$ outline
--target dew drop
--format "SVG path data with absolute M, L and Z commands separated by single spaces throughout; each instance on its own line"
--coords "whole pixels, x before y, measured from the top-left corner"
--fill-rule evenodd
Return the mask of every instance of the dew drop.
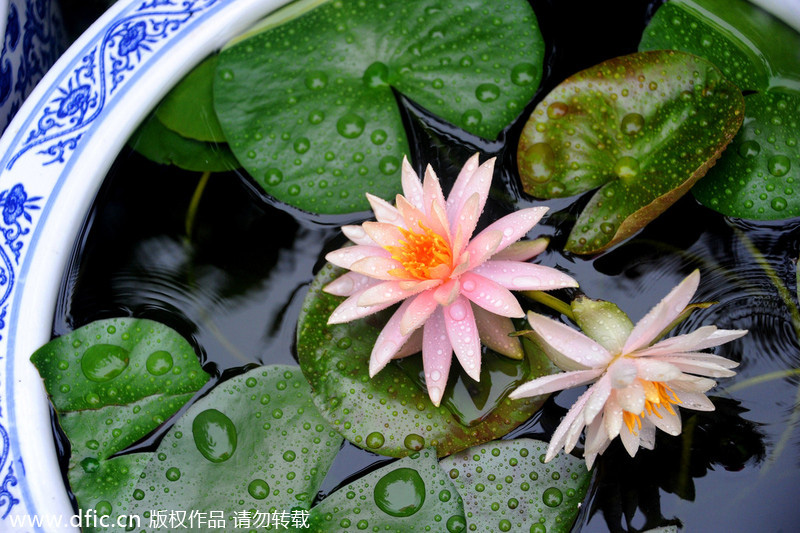
M 386 175 L 390 175 L 398 171 L 400 167 L 400 161 L 396 157 L 392 156 L 385 156 L 380 160 L 379 164 L 379 168 L 382 173 Z
M 544 504 L 550 507 L 557 507 L 562 503 L 563 499 L 563 495 L 560 489 L 554 487 L 550 487 L 544 491 L 542 497 Z
M 454 515 L 447 520 L 446 525 L 448 533 L 460 533 L 466 530 L 466 522 L 463 516 L 458 515 Z
M 441 378 L 441 374 L 439 370 L 433 370 L 431 374 L 431 380 L 434 382 L 438 382 Z
M 628 179 L 636 177 L 639 171 L 639 163 L 637 159 L 629 156 L 625 156 L 617 159 L 615 166 L 615 172 L 620 179 Z
M 511 73 L 511 80 L 515 85 L 522 86 L 532 85 L 536 79 L 536 74 L 537 70 L 536 66 L 531 63 L 520 63 L 512 68 Z
M 498 99 L 500 95 L 500 89 L 495 85 L 491 83 L 484 83 L 479 85 L 476 89 L 475 93 L 476 97 L 480 102 L 487 103 L 492 102 Z
M 376 129 L 371 133 L 370 138 L 373 144 L 377 145 L 381 145 L 386 142 L 388 136 L 386 132 L 382 129 Z
M 453 320 L 457 321 L 461 321 L 465 319 L 467 314 L 464 306 L 461 302 L 457 302 L 452 304 L 448 307 L 448 311 L 449 315 Z
M 756 157 L 760 153 L 761 149 L 759 143 L 753 140 L 749 140 L 740 144 L 738 149 L 738 153 L 742 158 L 746 159 L 750 159 Z
M 133 498 L 136 500 L 140 500 L 144 499 L 145 495 L 144 491 L 140 489 L 136 489 L 133 493 Z
M 384 445 L 385 439 L 384 435 L 379 432 L 373 432 L 366 436 L 366 443 L 369 448 L 375 449 L 379 448 Z
M 99 468 L 99 460 L 93 457 L 88 457 L 81 460 L 80 464 L 85 473 L 90 474 L 96 472 Z
M 96 514 L 99 516 L 108 516 L 112 514 L 113 508 L 111 504 L 107 500 L 102 500 L 97 503 L 95 507 Z
M 295 196 L 299 195 L 300 191 L 300 187 L 297 185 L 291 185 L 288 189 L 287 191 L 289 195 L 294 196 Z
M 270 488 L 268 484 L 265 480 L 257 478 L 250 482 L 247 489 L 250 496 L 257 500 L 263 500 L 268 496 Z
M 149 373 L 156 376 L 165 374 L 173 367 L 173 360 L 172 356 L 168 351 L 161 350 L 153 352 L 149 355 L 146 361 L 146 368 Z
M 620 127 L 622 132 L 627 135 L 635 135 L 641 132 L 645 123 L 644 117 L 638 113 L 629 113 L 623 117 Z
M 425 500 L 426 493 L 424 481 L 416 470 L 409 468 L 399 468 L 383 476 L 376 484 L 374 490 L 374 500 L 379 509 L 392 517 L 406 517 L 411 516 L 421 509 Z
M 780 197 L 775 197 L 771 202 L 771 207 L 776 211 L 783 211 L 788 206 L 787 202 L 784 198 Z
M 555 197 L 559 197 L 565 193 L 566 189 L 562 183 L 557 181 L 553 181 L 547 185 L 546 189 L 548 197 L 554 198 Z
M 363 118 L 354 113 L 347 113 L 338 119 L 336 127 L 339 134 L 348 139 L 353 139 L 359 137 L 365 129 L 365 122 Z
M 614 233 L 616 228 L 614 224 L 608 222 L 604 222 L 600 224 L 600 229 L 604 234 L 611 235 Z
M 562 102 L 557 101 L 550 104 L 547 109 L 547 116 L 551 119 L 557 119 L 562 117 L 567 114 L 568 110 L 568 105 Z
M 783 155 L 776 155 L 771 157 L 768 161 L 768 169 L 771 174 L 777 177 L 785 176 L 789 171 L 791 167 L 791 161 L 787 156 Z
M 318 111 L 311 111 L 308 116 L 308 120 L 311 124 L 315 125 L 319 124 L 324 120 L 325 116 L 324 112 L 316 110 Z
M 414 451 L 419 451 L 425 447 L 425 441 L 423 437 L 417 434 L 411 433 L 405 437 L 404 442 L 404 446 L 408 449 Z
M 173 482 L 179 480 L 181 476 L 181 473 L 179 469 L 175 467 L 171 467 L 166 471 L 165 475 L 168 480 Z
M 377 61 L 368 66 L 363 75 L 362 78 L 363 83 L 368 87 L 373 88 L 382 87 L 388 85 L 389 75 L 389 69 L 384 63 Z
M 209 461 L 215 463 L 220 463 L 229 459 L 236 450 L 238 438 L 237 432 L 234 424 L 226 415 L 215 409 L 208 409 L 198 414 L 193 421 L 192 430 L 195 444 L 199 452 Z
M 123 348 L 118 346 L 106 344 L 97 344 L 92 346 L 85 351 L 81 360 L 81 369 L 86 378 L 92 381 L 99 382 L 104 382 L 112 380 L 125 370 L 129 362 L 129 352 Z
M 313 91 L 322 89 L 326 87 L 328 82 L 328 77 L 326 73 L 321 71 L 310 71 L 306 73 L 305 81 L 305 85 L 308 89 Z
M 92 439 L 86 442 L 87 449 L 88 448 L 92 450 L 97 450 L 99 447 L 99 442 L 96 440 Z
M 522 157 L 522 163 L 528 177 L 537 183 L 544 183 L 550 180 L 554 171 L 555 161 L 555 154 L 551 146 L 547 143 L 540 142 L 532 145 L 525 150 Z
M 287 462 L 293 462 L 296 458 L 296 453 L 292 450 L 287 450 L 283 455 L 283 459 Z
M 307 152 L 310 148 L 310 142 L 306 137 L 297 138 L 293 144 L 294 151 L 299 154 L 303 154 Z
M 265 172 L 264 179 L 266 184 L 270 186 L 276 186 L 282 182 L 283 176 L 282 172 L 276 168 L 268 168 Z
M 470 292 L 474 290 L 475 290 L 476 286 L 475 282 L 473 280 L 469 279 L 464 281 L 463 282 L 461 286 L 463 291 Z
M 482 119 L 482 114 L 480 111 L 473 109 L 467 109 L 462 115 L 461 119 L 463 124 L 468 127 L 476 127 L 481 123 Z

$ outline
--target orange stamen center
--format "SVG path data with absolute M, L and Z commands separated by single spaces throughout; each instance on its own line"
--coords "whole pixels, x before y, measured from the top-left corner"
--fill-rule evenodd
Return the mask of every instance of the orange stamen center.
M 676 393 L 667 385 L 661 382 L 652 382 L 640 379 L 639 381 L 643 387 L 645 392 L 645 408 L 639 415 L 627 411 L 623 411 L 623 420 L 630 432 L 636 434 L 641 428 L 642 424 L 642 420 L 646 413 L 653 414 L 659 418 L 663 418 L 658 408 L 664 408 L 669 414 L 676 415 L 671 405 L 682 403 Z
M 421 232 L 415 232 L 402 228 L 398 228 L 405 239 L 399 241 L 399 246 L 386 246 L 385 249 L 391 253 L 391 257 L 401 263 L 403 268 L 394 269 L 388 273 L 403 279 L 410 277 L 420 280 L 438 279 L 443 277 L 442 271 L 446 270 L 448 274 L 452 267 L 452 252 L 448 243 L 443 237 L 419 222 Z M 443 266 L 447 268 L 437 268 Z

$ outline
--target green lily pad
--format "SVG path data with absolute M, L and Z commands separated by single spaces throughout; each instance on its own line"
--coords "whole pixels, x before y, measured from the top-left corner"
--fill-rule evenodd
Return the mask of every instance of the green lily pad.
M 148 320 L 118 318 L 97 321 L 52 341 L 36 351 L 31 358 L 43 379 L 61 425 L 71 445 L 68 473 L 70 484 L 82 509 L 118 507 L 121 492 L 129 492 L 131 481 L 145 465 L 141 455 L 131 455 L 108 459 L 150 433 L 181 408 L 211 377 L 202 370 L 195 352 L 186 340 L 167 326 Z
M 518 165 L 525 192 L 540 198 L 566 197 L 600 187 L 578 218 L 565 248 L 572 252 L 586 254 L 601 251 L 632 235 L 664 211 L 704 175 L 736 133 L 742 122 L 744 107 L 743 99 L 737 87 L 725 79 L 717 68 L 707 61 L 686 53 L 671 51 L 640 52 L 612 59 L 573 75 L 553 90 L 535 109 L 523 130 L 518 151 Z
M 474 447 L 442 460 L 440 466 L 453 481 L 462 498 L 469 531 L 495 531 L 568 532 L 577 516 L 581 503 L 588 490 L 590 475 L 583 462 L 567 454 L 560 454 L 548 464 L 543 462 L 548 443 L 530 439 L 517 439 L 509 441 L 497 441 Z
M 644 32 L 639 47 L 640 51 L 669 49 L 685 51 L 704 58 L 718 66 L 728 78 L 744 91 L 764 90 L 777 87 L 800 89 L 800 35 L 786 24 L 746 0 L 671 0 L 657 10 Z
M 439 467 L 434 449 L 425 449 L 366 475 L 330 495 L 312 509 L 310 520 L 311 530 L 321 532 L 335 532 L 361 530 L 404 533 L 410 531 L 435 531 L 465 531 L 466 521 L 458 493 L 448 477 Z
M 520 113 L 533 96 L 541 78 L 544 45 L 534 13 L 526 0 L 511 0 L 500 3 L 483 0 L 465 0 L 445 8 L 433 0 L 377 2 L 339 0 L 322 3 L 311 1 L 277 13 L 248 38 L 237 40 L 221 52 L 214 88 L 215 108 L 224 132 L 238 160 L 267 193 L 284 202 L 314 213 L 342 213 L 367 210 L 366 191 L 389 200 L 400 191 L 400 162 L 409 149 L 394 91 L 398 91 L 436 115 L 473 134 L 492 140 Z
M 443 456 L 504 435 L 529 417 L 541 407 L 545 397 L 510 400 L 505 395 L 495 401 L 495 408 L 481 417 L 476 424 L 468 426 L 459 422 L 459 418 L 444 405 L 435 408 L 424 389 L 397 364 L 390 364 L 373 378 L 369 377 L 368 366 L 371 350 L 383 324 L 374 316 L 344 324 L 327 325 L 328 317 L 343 299 L 325 293 L 320 289 L 344 271 L 327 264 L 317 275 L 304 302 L 298 321 L 297 353 L 301 367 L 313 390 L 313 400 L 324 416 L 343 436 L 356 445 L 382 455 L 401 457 L 430 445 L 435 447 L 439 455 Z M 529 371 L 524 381 L 552 372 L 550 363 L 541 352 L 528 352 Z
M 202 62 L 181 80 L 165 97 L 155 112 L 156 116 L 166 127 L 184 137 L 200 141 L 223 143 L 227 142 L 213 108 L 213 100 L 212 91 L 214 75 L 217 66 L 218 56 L 214 54 Z
M 746 107 L 745 123 L 724 155 L 702 180 L 697 183 L 692 192 L 701 203 L 725 215 L 750 219 L 767 220 L 783 219 L 800 215 L 800 195 L 796 190 L 800 184 L 800 148 L 797 144 L 800 136 L 800 93 L 786 94 L 766 92 L 752 94 L 745 97 Z
M 726 215 L 761 220 L 772 220 L 793 217 L 800 214 L 800 201 L 794 193 L 800 159 L 800 149 L 797 145 L 797 127 L 800 115 L 800 34 L 781 21 L 744 0 L 672 0 L 657 11 L 641 39 L 640 49 L 672 48 L 689 52 L 708 59 L 715 64 L 744 91 L 761 91 L 746 96 L 745 125 L 734 140 L 732 148 L 724 153 L 717 164 L 692 191 L 701 203 Z
M 238 162 L 229 149 L 227 145 L 198 141 L 184 137 L 165 127 L 155 115 L 151 114 L 139 127 L 130 138 L 128 142 L 131 147 L 145 157 L 157 163 L 167 165 L 173 165 L 186 170 L 201 172 L 220 172 L 233 170 L 240 167 Z
M 234 515 L 253 508 L 261 513 L 309 508 L 342 442 L 341 437 L 327 425 L 312 403 L 308 384 L 297 367 L 273 365 L 259 368 L 220 384 L 190 408 L 164 438 L 142 473 L 130 501 L 131 512 L 139 515 L 154 509 L 212 511 L 221 511 L 232 527 Z M 199 531 L 209 530 L 203 525 L 194 524 Z M 263 520 L 263 516 L 251 515 L 252 520 Z

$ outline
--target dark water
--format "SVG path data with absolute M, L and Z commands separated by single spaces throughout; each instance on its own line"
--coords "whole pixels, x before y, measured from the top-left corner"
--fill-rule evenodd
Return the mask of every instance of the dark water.
M 796 495 L 800 494 L 800 383 L 797 377 L 777 377 L 754 385 L 752 378 L 799 367 L 796 259 L 800 250 L 800 219 L 771 223 L 754 223 L 725 218 L 701 206 L 688 195 L 631 240 L 597 257 L 581 257 L 560 252 L 584 197 L 546 202 L 552 211 L 530 236 L 552 235 L 551 246 L 539 262 L 569 271 L 589 296 L 614 301 L 636 321 L 694 268 L 700 268 L 703 280 L 695 300 L 720 302 L 695 314 L 677 330 L 683 333 L 705 324 L 751 330 L 749 336 L 718 349 L 717 353 L 742 362 L 737 377 L 723 380 L 711 393 L 718 410 L 708 414 L 683 410 L 685 430 L 678 438 L 659 433 L 655 451 L 642 450 L 631 460 L 617 441 L 598 461 L 591 492 L 574 531 L 638 531 L 666 524 L 681 524 L 685 531 L 798 531 L 800 518 Z M 119 156 L 92 209 L 65 276 L 54 325 L 54 336 L 63 334 L 94 320 L 117 315 L 158 319 L 180 332 L 195 346 L 206 369 L 220 380 L 243 371 L 248 364 L 294 363 L 293 343 L 299 306 L 324 253 L 343 244 L 338 228 L 343 219 L 316 220 L 274 204 L 237 173 L 213 174 L 202 199 L 191 240 L 185 235 L 185 212 L 201 175 L 150 163 L 128 149 Z M 659 2 L 532 1 L 548 46 L 545 78 L 536 99 L 497 142 L 486 142 L 449 128 L 400 97 L 417 170 L 430 161 L 445 182 L 476 149 L 500 161 L 486 220 L 538 203 L 520 193 L 514 159 L 519 133 L 534 104 L 566 76 L 608 58 L 635 51 L 643 27 Z M 322 487 L 320 496 L 388 460 L 346 444 Z M 548 401 L 543 410 L 507 437 L 528 436 L 547 439 L 579 391 L 567 391 Z M 156 434 L 142 445 L 153 447 Z

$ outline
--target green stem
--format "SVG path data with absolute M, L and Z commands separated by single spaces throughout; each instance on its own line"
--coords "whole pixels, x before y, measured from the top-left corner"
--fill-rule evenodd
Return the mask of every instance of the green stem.
M 800 368 L 793 368 L 795 369 L 782 370 L 759 375 L 736 383 L 723 389 L 728 393 L 733 393 L 749 387 L 765 383 L 777 379 L 788 378 L 794 376 L 800 376 Z
M 205 171 L 202 175 L 196 187 L 187 210 L 185 222 L 185 230 L 187 238 L 190 242 L 192 240 L 192 236 L 194 224 L 200 201 L 211 175 L 211 171 Z
M 566 316 L 575 323 L 575 318 L 570 305 L 547 293 L 542 291 L 524 291 L 523 294 L 530 299 L 548 307 Z

